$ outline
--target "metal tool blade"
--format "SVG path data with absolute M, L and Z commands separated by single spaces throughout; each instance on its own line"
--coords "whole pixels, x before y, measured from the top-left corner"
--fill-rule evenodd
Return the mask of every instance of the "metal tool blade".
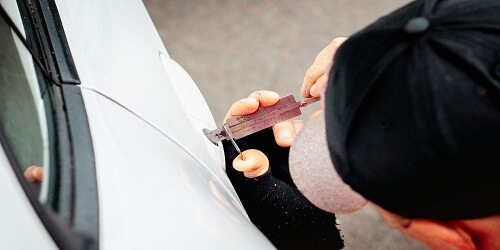
M 284 121 L 295 117 L 301 115 L 300 107 L 304 107 L 319 100 L 319 98 L 311 98 L 298 102 L 295 99 L 293 95 L 288 95 L 278 100 L 277 104 L 267 107 L 259 107 L 254 113 L 247 115 L 234 117 L 227 119 L 224 125 L 214 130 L 204 129 L 204 133 L 210 141 L 217 145 L 217 142 L 224 140 L 239 139 L 267 128 Z M 227 125 L 226 129 L 223 128 Z

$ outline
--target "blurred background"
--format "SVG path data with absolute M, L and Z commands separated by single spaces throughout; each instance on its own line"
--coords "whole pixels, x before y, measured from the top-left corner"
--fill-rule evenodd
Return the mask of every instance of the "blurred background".
M 253 0 L 143 0 L 158 30 L 171 57 L 179 63 L 191 76 L 197 84 L 209 105 L 217 123 L 221 122 L 232 103 L 239 99 L 246 97 L 253 91 L 263 89 L 275 91 L 281 95 L 293 94 L 300 100 L 300 89 L 305 72 L 313 62 L 317 54 L 337 36 L 349 36 L 380 17 L 409 2 L 409 0 L 276 0 L 269 1 Z M 393 230 L 381 219 L 372 206 L 367 206 L 354 214 L 337 216 L 347 249 L 426 249 L 423 245 Z M 303 110 L 302 118 L 306 119 L 320 104 L 316 104 Z

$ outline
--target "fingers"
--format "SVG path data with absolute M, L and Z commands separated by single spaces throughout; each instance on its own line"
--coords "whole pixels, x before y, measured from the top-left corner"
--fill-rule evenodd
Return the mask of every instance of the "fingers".
M 35 179 L 32 174 L 33 169 L 37 166 L 30 166 L 29 168 L 25 170 L 24 174 L 24 178 L 27 179 L 25 180 L 31 183 L 35 182 Z
M 323 92 L 323 90 L 326 86 L 328 83 L 329 76 L 328 74 L 324 74 L 317 79 L 314 85 L 311 86 L 310 91 L 310 95 L 313 97 L 320 97 Z
M 313 63 L 308 69 L 306 73 L 304 78 L 303 83 L 301 90 L 304 97 L 311 97 L 311 88 L 314 86 L 318 79 L 325 75 L 326 71 L 326 67 L 333 59 L 333 55 L 334 51 L 331 44 L 330 44 L 322 50 L 318 55 Z
M 262 90 L 254 92 L 247 98 L 242 99 L 234 103 L 231 107 L 226 115 L 225 120 L 232 117 L 237 116 L 247 115 L 255 112 L 258 108 L 260 106 L 266 107 L 275 104 L 279 100 L 279 96 L 277 93 L 270 91 Z
M 277 124 L 272 127 L 276 143 L 280 146 L 283 147 L 290 147 L 292 144 L 294 139 L 299 132 L 302 127 L 304 126 L 305 122 L 302 120 L 288 120 Z
M 40 182 L 41 180 L 42 182 L 43 176 L 43 168 L 37 166 L 34 170 L 33 168 L 32 174 L 35 179 Z
M 280 99 L 279 94 L 275 93 L 277 92 L 262 90 L 254 92 L 248 97 L 251 98 L 255 98 L 259 101 L 260 105 L 261 106 L 265 107 L 270 106 L 274 104 Z
M 272 127 L 276 143 L 282 147 L 290 147 L 293 143 L 294 139 L 306 122 L 302 120 L 288 120 L 277 124 Z M 309 116 L 308 119 L 309 120 L 322 113 L 325 109 L 318 109 Z
M 313 96 L 320 96 L 321 89 L 325 87 L 328 80 L 328 76 L 332 63 L 335 54 L 337 50 L 347 38 L 344 37 L 334 38 L 334 40 L 320 52 L 311 66 L 307 71 L 304 78 L 303 83 L 301 90 L 303 97 L 307 98 Z M 316 86 L 313 92 L 311 88 L 317 83 L 321 83 L 325 86 Z M 317 82 L 322 76 L 321 82 Z
M 255 98 L 243 98 L 245 99 L 241 99 L 233 104 L 226 115 L 225 120 L 232 117 L 250 114 L 254 112 L 258 109 L 259 105 L 259 101 Z
M 292 120 L 288 120 L 274 125 L 272 129 L 274 134 L 275 140 L 278 145 L 282 147 L 289 147 L 291 146 L 296 135 L 296 131 L 293 123 Z
M 324 74 L 317 66 L 313 64 L 306 72 L 301 89 L 302 96 L 306 98 L 307 98 L 311 97 L 310 93 L 310 89 L 319 77 Z
M 42 181 L 43 177 L 43 168 L 39 166 L 30 166 L 29 168 L 25 170 L 24 175 L 25 179 L 29 182 L 32 183 Z
M 293 143 L 294 139 L 299 132 L 302 127 L 304 126 L 305 122 L 301 120 L 288 120 L 283 122 L 276 124 L 272 127 L 276 143 L 282 147 L 290 147 Z M 320 114 L 325 110 L 321 109 L 318 109 L 309 116 L 309 120 Z
M 265 154 L 258 150 L 253 149 L 249 149 L 242 152 L 244 159 L 239 156 L 234 159 L 232 164 L 234 169 L 244 173 L 245 177 L 250 178 L 254 178 L 262 175 L 268 171 L 269 167 L 269 161 Z

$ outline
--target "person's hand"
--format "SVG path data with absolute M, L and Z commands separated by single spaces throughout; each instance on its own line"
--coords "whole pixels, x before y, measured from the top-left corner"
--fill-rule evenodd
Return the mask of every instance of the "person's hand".
M 348 38 L 343 37 L 335 38 L 335 39 L 319 53 L 312 65 L 307 71 L 304 78 L 301 90 L 302 96 L 306 98 L 311 97 L 320 97 L 322 93 L 326 88 L 328 81 L 330 70 L 333 65 L 334 56 L 337 50 Z
M 247 98 L 242 99 L 234 103 L 229 110 L 224 120 L 226 120 L 232 117 L 246 115 L 254 113 L 260 106 L 265 107 L 270 106 L 274 104 L 278 101 L 280 97 L 277 93 L 270 91 L 263 90 L 254 92 Z M 290 147 L 297 132 L 303 126 L 304 122 L 300 120 L 288 120 L 280 123 L 276 124 L 272 127 L 276 143 L 280 146 L 285 147 Z
M 24 176 L 27 181 L 31 183 L 41 182 L 43 179 L 43 169 L 42 167 L 33 165 L 26 169 L 24 173 Z
M 261 90 L 253 93 L 247 98 L 239 100 L 232 105 L 225 118 L 226 120 L 232 117 L 246 115 L 254 113 L 260 106 L 265 107 L 273 105 L 279 100 L 279 96 L 276 92 Z M 248 178 L 254 178 L 262 175 L 268 171 L 269 167 L 269 161 L 265 154 L 258 150 L 254 149 L 249 149 L 242 152 L 243 158 L 237 156 L 233 161 L 233 168 L 243 173 Z M 303 125 L 303 121 L 295 120 L 296 121 L 288 120 L 277 124 L 272 127 L 275 140 L 278 145 L 284 147 L 290 147 L 297 132 Z

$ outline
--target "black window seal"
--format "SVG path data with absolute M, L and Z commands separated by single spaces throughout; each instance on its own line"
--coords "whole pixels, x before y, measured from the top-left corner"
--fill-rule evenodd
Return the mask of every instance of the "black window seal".
M 61 84 L 80 84 L 80 81 L 67 40 L 59 14 L 54 0 L 38 0 L 45 27 L 48 35 L 48 39 L 50 43 L 57 67 L 58 67 L 59 77 L 61 80 Z M 31 2 L 35 2 L 35 0 L 30 0 Z
M 97 249 L 99 244 L 99 210 L 97 182 L 94 150 L 87 116 L 81 89 L 74 85 L 61 85 L 66 111 L 72 148 L 72 160 L 74 180 L 73 181 L 73 205 L 72 209 L 73 213 L 72 220 L 72 224 L 75 231 L 87 238 L 89 248 L 93 249 Z
M 54 61 L 48 65 L 54 67 L 48 70 L 58 73 L 57 77 L 62 86 L 52 86 L 60 91 L 62 105 L 58 105 L 57 115 L 64 126 L 59 126 L 58 133 L 61 134 L 59 142 L 60 159 L 65 162 L 70 161 L 67 168 L 60 168 L 61 176 L 67 176 L 72 175 L 73 178 L 61 178 L 61 181 L 70 181 L 59 185 L 63 188 L 70 186 L 72 193 L 68 195 L 67 190 L 61 189 L 59 194 L 71 196 L 72 200 L 70 220 L 73 230 L 86 238 L 86 246 L 93 249 L 97 249 L 99 244 L 99 215 L 97 183 L 93 145 L 85 106 L 80 88 L 74 84 L 81 84 L 72 56 L 58 11 L 54 0 L 24 0 L 30 2 L 38 11 L 39 18 L 45 32 L 44 37 L 52 50 L 48 54 L 47 58 Z M 70 152 L 63 153 L 66 149 Z M 72 156 L 68 160 L 67 156 Z

